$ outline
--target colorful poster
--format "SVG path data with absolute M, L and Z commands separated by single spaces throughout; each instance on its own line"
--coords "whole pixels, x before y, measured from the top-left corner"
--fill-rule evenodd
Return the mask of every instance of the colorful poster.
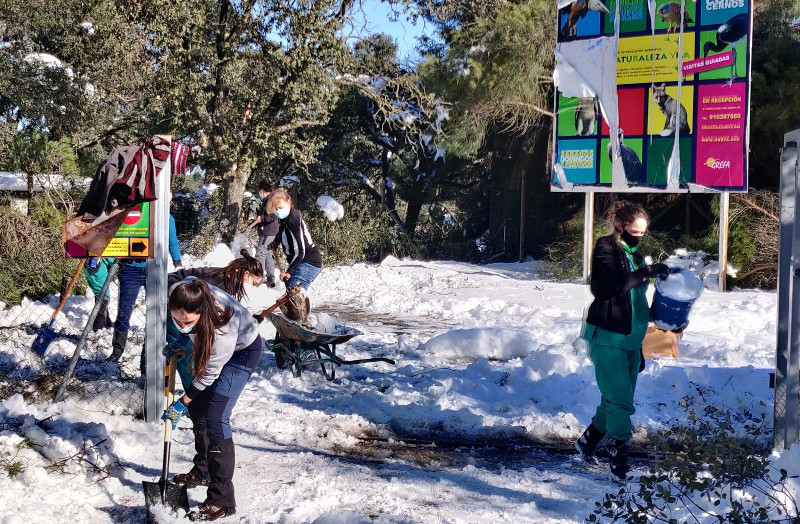
M 654 48 L 652 36 L 620 37 L 617 61 L 617 85 L 638 84 L 656 82 L 678 82 L 678 77 L 677 65 L 679 57 L 679 45 L 677 35 L 656 35 Z M 685 33 L 683 44 L 683 60 L 688 61 L 695 59 L 695 50 L 694 33 Z
M 555 73 L 556 97 L 552 190 L 557 191 L 645 191 L 660 192 L 716 190 L 747 191 L 748 124 L 752 34 L 752 0 L 701 0 L 684 2 L 665 0 L 574 0 L 559 10 Z M 619 16 L 619 37 L 614 36 L 615 16 Z
M 746 102 L 747 87 L 745 83 L 734 83 L 733 85 L 721 84 L 713 84 L 701 85 L 698 90 L 698 122 L 696 164 L 696 180 L 698 184 L 725 187 L 741 187 L 744 183 L 744 172 L 745 164 L 742 152 L 742 138 L 745 132 Z

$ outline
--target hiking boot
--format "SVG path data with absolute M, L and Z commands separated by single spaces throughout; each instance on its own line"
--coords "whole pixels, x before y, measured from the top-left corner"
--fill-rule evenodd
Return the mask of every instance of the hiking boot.
M 210 483 L 208 479 L 195 474 L 192 470 L 188 473 L 184 474 L 178 474 L 174 475 L 172 479 L 172 483 L 184 486 L 189 489 L 199 486 L 208 486 Z
M 226 508 L 205 503 L 199 505 L 197 510 L 189 512 L 187 515 L 190 521 L 212 521 L 236 514 L 235 507 Z
M 276 287 L 276 283 L 274 279 L 267 279 L 266 282 L 266 284 L 268 288 L 274 288 Z
M 579 439 L 575 440 L 575 447 L 579 453 L 582 460 L 588 464 L 593 465 L 598 464 L 595 455 L 596 448 L 599 443 L 604 437 L 606 433 L 603 433 L 592 423 L 584 432 Z
M 611 458 L 611 462 L 610 466 L 612 475 L 618 480 L 622 482 L 626 480 L 630 469 L 628 460 L 629 456 L 629 448 L 626 440 L 614 440 L 611 441 L 611 445 L 609 448 L 609 453 Z

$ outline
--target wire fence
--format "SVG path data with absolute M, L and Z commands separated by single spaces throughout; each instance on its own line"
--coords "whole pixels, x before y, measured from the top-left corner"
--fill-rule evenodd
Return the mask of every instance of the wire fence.
M 75 351 L 81 333 L 86 325 L 95 300 L 91 290 L 87 289 L 86 294 L 69 296 L 53 327 L 56 336 L 42 357 L 31 348 L 41 328 L 48 325 L 60 299 L 59 295 L 52 295 L 42 300 L 23 299 L 19 305 L 0 307 L 0 400 L 18 394 L 33 402 L 50 402 L 62 382 L 70 358 Z M 137 297 L 131 318 L 126 347 L 119 362 L 106 361 L 112 351 L 113 325 L 91 331 L 74 372 L 67 384 L 65 401 L 82 409 L 112 413 L 140 415 L 143 408 L 144 395 L 140 364 L 145 334 L 145 292 L 143 288 Z M 119 301 L 119 283 L 115 279 L 109 287 L 109 319 L 116 319 Z
M 75 288 L 84 290 L 70 295 L 52 328 L 57 335 L 42 357 L 33 350 L 33 344 L 42 327 L 49 324 L 60 299 L 59 293 L 36 300 L 23 297 L 18 304 L 0 304 L 0 400 L 19 394 L 30 402 L 51 402 L 63 381 L 68 366 L 95 303 L 95 296 L 82 277 Z M 146 316 L 146 296 L 145 285 L 140 289 L 131 315 L 125 351 L 118 362 L 107 361 L 113 350 L 114 327 L 120 304 L 120 274 L 124 272 L 122 267 L 109 286 L 108 322 L 91 331 L 74 370 L 66 385 L 65 402 L 86 410 L 142 416 L 144 404 L 144 384 L 142 355 L 145 338 Z M 188 246 L 196 242 L 201 252 L 206 249 L 205 235 L 212 244 L 218 230 L 206 227 L 209 222 L 207 198 L 199 199 L 177 194 L 171 205 L 182 253 L 186 255 Z M 78 264 L 67 264 L 64 277 L 67 281 Z M 19 281 L 29 278 L 23 274 L 25 268 L 13 266 Z M 254 206 L 249 202 L 244 219 L 252 218 Z M 252 245 L 252 239 L 243 241 Z

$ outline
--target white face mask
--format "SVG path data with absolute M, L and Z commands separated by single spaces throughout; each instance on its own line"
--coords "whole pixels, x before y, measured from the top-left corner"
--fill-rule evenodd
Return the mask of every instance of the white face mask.
M 274 213 L 279 219 L 284 219 L 288 216 L 290 212 L 290 208 L 288 207 L 282 207 L 275 210 Z
M 187 334 L 191 332 L 196 325 L 197 323 L 191 325 L 186 327 L 181 328 L 178 324 L 173 317 L 172 319 L 178 331 L 183 334 Z

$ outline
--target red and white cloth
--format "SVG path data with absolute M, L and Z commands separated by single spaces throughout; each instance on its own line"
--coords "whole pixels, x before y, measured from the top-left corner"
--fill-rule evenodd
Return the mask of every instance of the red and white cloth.
M 145 142 L 144 147 L 124 146 L 116 149 L 100 163 L 89 190 L 78 211 L 78 215 L 84 215 L 84 221 L 95 221 L 100 217 L 107 214 L 115 209 L 129 207 L 145 202 L 155 200 L 155 181 L 169 158 L 172 174 L 183 175 L 186 171 L 186 166 L 190 148 L 164 137 L 156 136 Z

